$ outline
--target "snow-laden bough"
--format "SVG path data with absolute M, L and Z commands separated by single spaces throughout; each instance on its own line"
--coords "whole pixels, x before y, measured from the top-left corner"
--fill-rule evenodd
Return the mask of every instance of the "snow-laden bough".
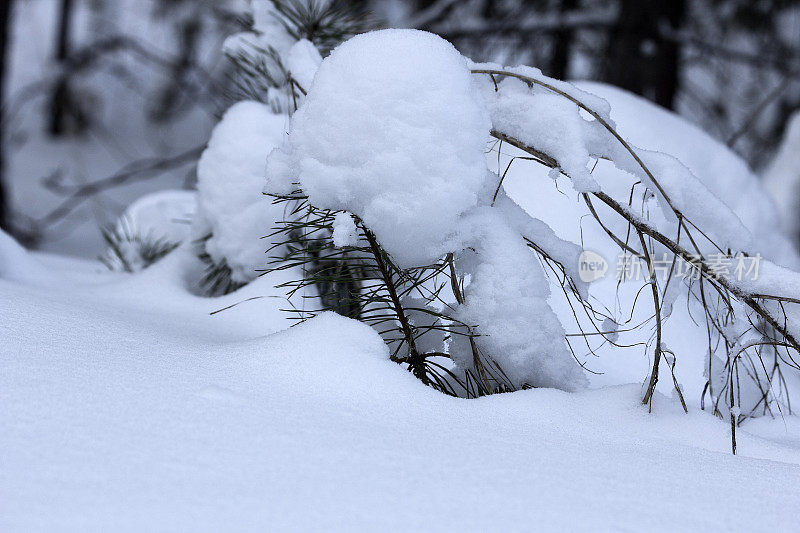
M 739 279 L 714 270 L 708 257 L 716 252 L 730 258 L 755 256 L 753 236 L 733 211 L 672 155 L 636 148 L 617 132 L 606 102 L 563 82 L 547 78 L 534 68 L 471 64 L 444 40 L 422 31 L 388 30 L 358 36 L 338 47 L 320 66 L 306 100 L 292 119 L 288 143 L 270 154 L 266 192 L 295 206 L 285 228 L 313 233 L 324 229 L 338 234 L 336 245 L 325 245 L 332 267 L 342 265 L 355 282 L 350 297 L 360 304 L 358 317 L 377 326 L 395 348 L 393 357 L 429 383 L 448 392 L 494 392 L 530 386 L 548 386 L 571 390 L 584 386 L 585 378 L 549 301 L 552 284 L 544 272 L 550 270 L 567 296 L 580 304 L 594 331 L 605 342 L 615 343 L 617 332 L 602 331 L 612 318 L 590 303 L 587 287 L 574 275 L 578 246 L 558 238 L 546 224 L 520 208 L 504 193 L 502 173 L 488 172 L 484 155 L 489 136 L 527 152 L 529 158 L 566 175 L 608 237 L 623 251 L 644 262 L 653 302 L 653 368 L 644 402 L 651 401 L 662 360 L 674 369 L 675 358 L 662 338 L 662 323 L 677 295 L 674 276 L 659 284 L 652 257 L 662 252 L 687 263 L 698 274 L 684 292 L 702 303 L 710 330 L 727 356 L 726 373 L 733 376 L 744 338 L 756 337 L 773 352 L 758 351 L 758 359 L 797 366 L 793 357 L 800 348 L 783 305 L 793 300 L 769 289 L 783 289 L 765 277 L 757 292 Z M 595 164 L 606 159 L 632 179 L 629 192 L 592 174 Z M 720 413 L 720 398 L 727 397 L 731 413 L 740 411 L 730 382 L 711 394 Z M 767 386 L 761 408 L 776 400 L 775 390 Z M 293 264 L 303 263 L 303 256 L 289 254 Z M 343 211 L 353 218 L 352 226 L 343 223 Z

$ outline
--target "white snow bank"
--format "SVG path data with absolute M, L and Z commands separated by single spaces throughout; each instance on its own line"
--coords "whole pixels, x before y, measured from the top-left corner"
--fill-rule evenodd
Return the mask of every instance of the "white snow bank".
M 0 228 L 0 279 L 4 279 L 19 282 L 38 284 L 47 284 L 52 276 L 39 261 L 29 255 L 27 251 L 9 235 Z
M 490 125 L 465 60 L 450 44 L 433 34 L 412 30 L 387 30 L 358 35 L 336 48 L 320 67 L 304 106 L 294 115 L 290 136 L 294 174 L 316 207 L 350 211 L 362 219 L 401 267 L 431 263 L 444 253 L 441 243 L 455 231 L 459 216 L 478 202 L 478 194 L 486 183 L 487 171 L 483 156 Z M 288 176 L 271 175 L 271 190 L 286 190 Z
M 0 458 L 2 462 L 0 530 L 7 531 L 101 529 L 123 531 L 150 529 L 206 531 L 284 529 L 556 529 L 709 531 L 726 522 L 748 531 L 793 529 L 800 497 L 800 426 L 795 417 L 769 424 L 776 443 L 739 431 L 739 457 L 730 456 L 727 423 L 697 411 L 685 416 L 676 402 L 658 396 L 653 415 L 639 404 L 639 385 L 573 394 L 550 390 L 532 390 L 467 401 L 450 398 L 425 387 L 387 357 L 386 346 L 372 330 L 356 322 L 329 314 L 270 337 L 253 338 L 252 331 L 231 332 L 224 313 L 210 317 L 196 312 L 199 300 L 176 287 L 166 296 L 150 293 L 150 306 L 133 308 L 123 298 L 136 297 L 136 278 L 156 276 L 171 257 L 118 286 L 116 300 L 96 299 L 91 293 L 29 289 L 0 280 Z
M 198 212 L 194 222 L 193 232 L 196 238 L 212 235 L 205 243 L 206 250 L 217 263 L 226 263 L 231 268 L 233 280 L 242 283 L 250 281 L 257 276 L 256 270 L 265 268 L 268 260 L 265 253 L 271 244 L 261 238 L 271 232 L 277 221 L 283 220 L 283 207 L 272 205 L 272 200 L 262 194 L 265 176 L 267 155 L 284 141 L 286 116 L 273 114 L 267 105 L 246 100 L 236 104 L 229 109 L 216 127 L 198 164 Z

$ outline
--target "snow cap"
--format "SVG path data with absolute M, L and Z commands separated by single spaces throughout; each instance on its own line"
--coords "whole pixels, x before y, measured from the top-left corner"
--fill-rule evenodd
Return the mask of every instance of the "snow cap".
M 459 217 L 478 203 L 478 194 L 486 183 L 487 171 L 484 153 L 490 129 L 488 114 L 463 56 L 447 41 L 430 33 L 414 30 L 384 30 L 358 35 L 338 47 L 321 63 L 306 101 L 294 117 L 290 136 L 292 165 L 312 203 L 318 207 L 349 211 L 360 217 L 399 264 L 405 267 L 433 262 L 445 251 L 442 246 L 447 237 L 456 231 Z

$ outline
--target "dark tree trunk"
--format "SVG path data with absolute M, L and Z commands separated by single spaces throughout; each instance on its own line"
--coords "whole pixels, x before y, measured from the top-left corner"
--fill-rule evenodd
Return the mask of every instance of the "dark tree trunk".
M 79 133 L 84 130 L 87 124 L 86 118 L 77 103 L 69 82 L 69 72 L 62 72 L 51 97 L 50 110 L 50 121 L 48 129 L 49 133 L 54 136 L 60 136 L 69 132 Z M 60 67 L 64 68 L 70 55 L 72 19 L 75 4 L 73 0 L 61 0 L 61 5 L 58 23 L 55 60 Z
M 10 36 L 13 0 L 3 0 L 0 4 L 0 110 L 4 109 L 5 91 L 9 51 L 11 44 Z M 11 233 L 11 223 L 10 202 L 5 185 L 5 143 L 4 128 L 5 122 L 4 117 L 0 117 L 0 229 Z
M 71 21 L 74 4 L 74 0 L 62 0 L 60 12 L 56 51 L 56 60 L 62 62 L 67 59 L 69 53 L 69 49 L 71 34 Z
M 609 33 L 606 56 L 607 63 L 604 78 L 610 83 L 638 94 L 644 94 L 643 74 L 644 63 L 642 49 L 645 39 L 646 31 L 643 27 L 648 17 L 648 0 L 619 0 L 619 19 L 616 26 Z
M 662 37 L 658 42 L 658 51 L 656 63 L 660 66 L 655 78 L 654 98 L 655 102 L 669 109 L 674 109 L 676 95 L 680 86 L 680 46 L 674 39 L 666 39 Z M 671 30 L 678 30 L 683 24 L 686 14 L 686 0 L 672 0 L 663 3 L 664 13 L 662 19 Z
M 497 16 L 495 0 L 485 0 L 482 10 L 482 17 L 487 20 L 491 20 Z
M 686 13 L 686 0 L 620 0 L 620 9 L 618 22 L 609 34 L 606 57 L 607 61 L 604 78 L 608 82 L 649 98 L 666 108 L 673 108 L 676 94 L 680 84 L 679 71 L 680 47 L 674 40 L 663 37 L 661 28 L 679 29 L 683 23 Z
M 570 49 L 573 38 L 573 31 L 564 29 L 555 33 L 553 37 L 553 47 L 550 64 L 550 76 L 559 79 L 566 79 L 568 73 L 570 54 Z M 559 11 L 561 15 L 577 8 L 578 0 L 561 0 L 559 7 Z
M 178 26 L 179 46 L 179 58 L 172 70 L 169 83 L 163 89 L 158 98 L 157 105 L 151 110 L 150 115 L 152 119 L 158 122 L 165 122 L 175 117 L 186 106 L 187 98 L 191 96 L 188 91 L 190 83 L 189 77 L 196 60 L 197 50 L 202 30 L 202 21 L 198 12 L 194 15 L 180 22 Z

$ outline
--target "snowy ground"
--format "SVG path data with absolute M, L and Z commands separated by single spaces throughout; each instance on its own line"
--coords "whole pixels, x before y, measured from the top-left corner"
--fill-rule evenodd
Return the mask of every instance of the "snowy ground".
M 385 345 L 371 329 L 354 321 L 329 314 L 287 331 L 278 298 L 261 298 L 211 316 L 207 313 L 254 295 L 270 295 L 275 279 L 265 279 L 223 299 L 201 299 L 187 292 L 180 276 L 180 252 L 135 277 L 100 272 L 97 264 L 45 255 L 17 257 L 0 268 L 0 402 L 4 406 L 0 420 L 0 528 L 4 531 L 59 530 L 137 530 L 390 529 L 570 529 L 575 527 L 606 530 L 788 530 L 795 526 L 800 493 L 800 425 L 795 418 L 749 422 L 739 434 L 739 456 L 730 455 L 728 424 L 696 409 L 685 415 L 674 400 L 657 396 L 654 415 L 641 406 L 639 384 L 569 394 L 552 390 L 532 390 L 474 400 L 452 399 L 425 387 L 387 358 Z M 38 270 L 49 274 L 32 284 L 24 280 Z

